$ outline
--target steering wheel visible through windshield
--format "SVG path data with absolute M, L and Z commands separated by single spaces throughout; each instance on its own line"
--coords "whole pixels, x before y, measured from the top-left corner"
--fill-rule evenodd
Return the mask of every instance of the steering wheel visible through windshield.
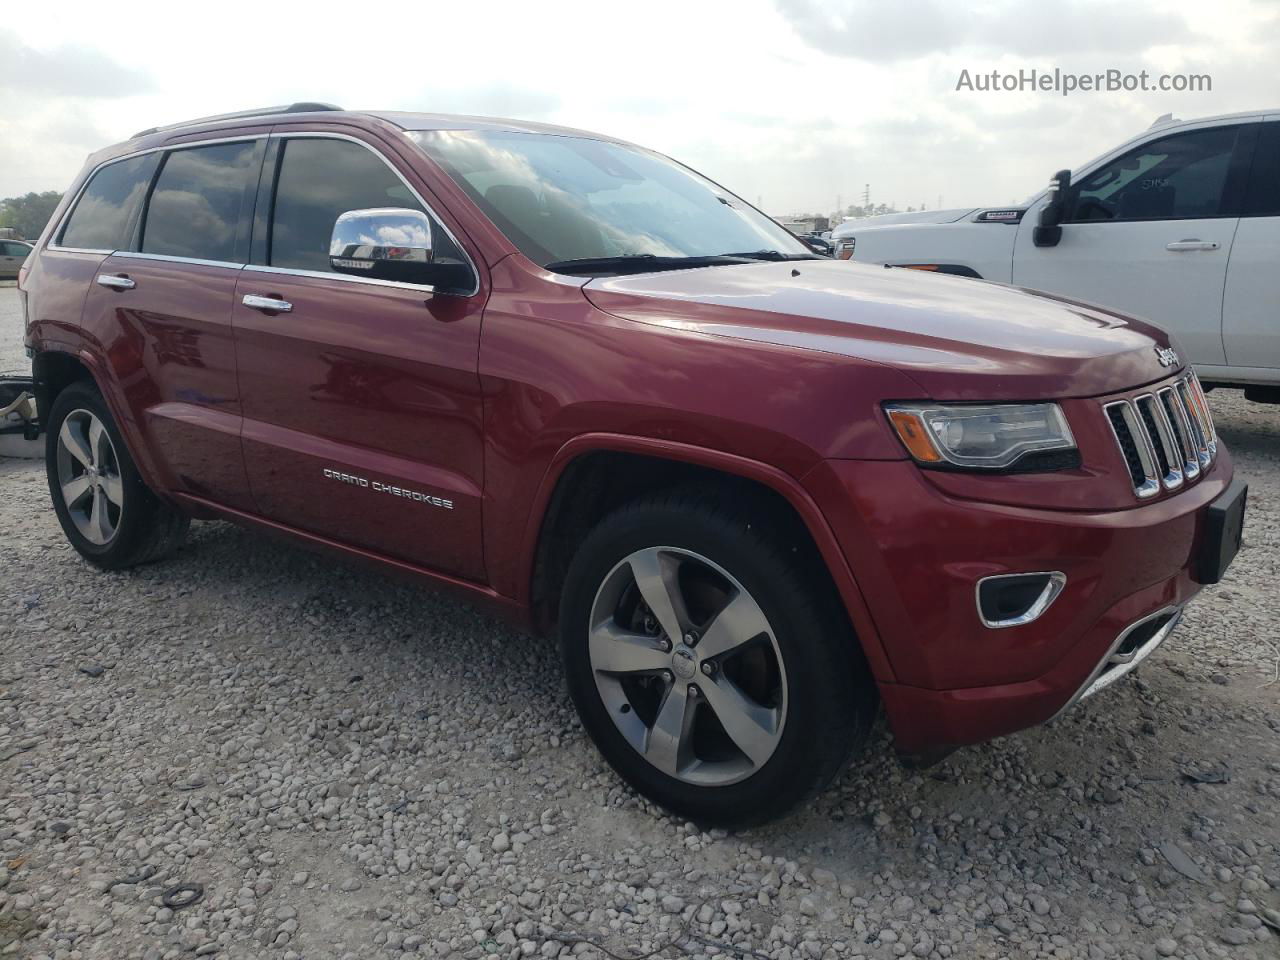
M 567 273 L 633 272 L 753 259 L 804 259 L 814 257 L 813 251 L 772 220 L 696 173 L 658 154 L 620 143 L 564 135 L 494 131 L 414 130 L 408 135 L 437 162 L 526 257 L 549 269 Z

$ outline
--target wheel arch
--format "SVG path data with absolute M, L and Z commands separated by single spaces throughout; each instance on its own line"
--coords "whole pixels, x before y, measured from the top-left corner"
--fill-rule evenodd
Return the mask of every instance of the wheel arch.
M 42 420 L 46 420 L 58 395 L 68 386 L 77 381 L 88 381 L 102 391 L 92 372 L 82 359 L 72 352 L 56 349 L 45 349 L 35 354 L 32 361 L 33 389 L 36 398 L 38 412 Z
M 525 594 L 521 597 L 535 631 L 546 634 L 554 627 L 560 589 L 576 546 L 598 520 L 626 502 L 664 487 L 720 484 L 760 498 L 783 509 L 808 540 L 839 599 L 875 680 L 890 682 L 894 678 L 870 612 L 839 545 L 816 502 L 796 479 L 772 465 L 712 449 L 655 439 L 612 434 L 583 434 L 564 444 L 550 462 L 537 491 L 524 538 L 521 587 Z
M 42 430 L 47 424 L 47 419 L 58 396 L 69 386 L 78 382 L 86 382 L 93 386 L 102 398 L 118 428 L 130 456 L 147 486 L 155 493 L 163 490 L 155 464 L 141 434 L 140 428 L 114 390 L 110 389 L 110 378 L 99 359 L 87 349 L 74 350 L 51 347 L 37 352 L 32 362 L 34 389 Z

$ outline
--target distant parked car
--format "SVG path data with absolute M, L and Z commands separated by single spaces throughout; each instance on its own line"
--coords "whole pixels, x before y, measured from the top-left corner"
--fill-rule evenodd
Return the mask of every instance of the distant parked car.
M 12 240 L 0 240 L 0 278 L 5 279 L 16 278 L 19 270 L 33 248 L 31 244 L 22 241 Z
M 1173 333 L 1206 384 L 1242 386 L 1251 399 L 1280 403 L 1280 329 L 1275 320 L 1280 294 L 1280 112 L 1272 109 L 1182 122 L 1162 117 L 1149 129 L 1076 170 L 1057 173 L 1048 188 L 1024 204 L 880 216 L 840 225 L 834 232 L 837 257 L 992 280 L 1067 296 L 1147 318 Z
M 813 233 L 802 236 L 800 239 L 816 252 L 828 256 L 834 255 L 834 248 L 832 242 L 820 233 Z

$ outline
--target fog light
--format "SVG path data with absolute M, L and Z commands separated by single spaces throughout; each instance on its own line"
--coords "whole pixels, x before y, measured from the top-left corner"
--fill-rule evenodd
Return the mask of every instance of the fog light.
M 978 581 L 976 594 L 978 613 L 985 627 L 996 629 L 1023 625 L 1038 619 L 1049 607 L 1061 592 L 1066 582 L 1066 575 L 1060 572 L 1037 572 L 991 576 Z

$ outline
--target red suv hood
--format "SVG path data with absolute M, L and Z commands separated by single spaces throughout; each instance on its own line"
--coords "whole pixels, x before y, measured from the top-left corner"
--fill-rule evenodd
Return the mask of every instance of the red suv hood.
M 1003 285 L 918 271 L 822 260 L 723 266 L 593 280 L 583 290 L 596 307 L 626 319 L 788 347 L 845 355 L 896 367 L 918 382 L 928 397 L 941 400 L 1039 399 L 1103 395 L 1135 387 L 1172 374 L 1158 361 L 1156 346 L 1169 346 L 1168 335 L 1149 324 L 1095 307 Z

